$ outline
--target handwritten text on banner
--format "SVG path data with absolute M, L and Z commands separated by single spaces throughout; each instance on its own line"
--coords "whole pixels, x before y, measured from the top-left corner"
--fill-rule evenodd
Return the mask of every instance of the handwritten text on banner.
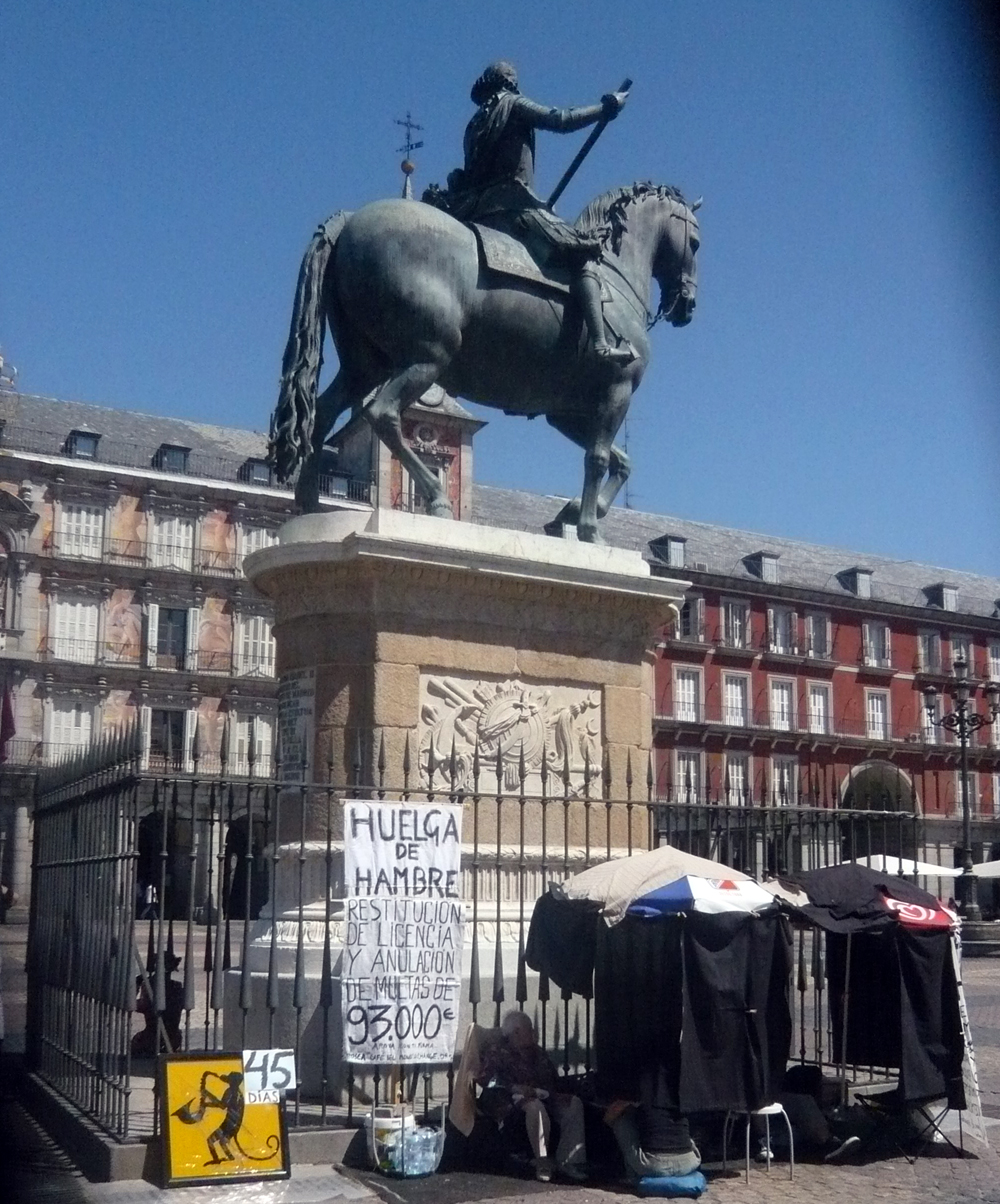
M 460 869 L 462 808 L 453 806 L 349 802 L 345 806 L 345 939 L 342 977 L 344 1060 L 369 1064 L 450 1062 L 456 1046 L 464 932 Z

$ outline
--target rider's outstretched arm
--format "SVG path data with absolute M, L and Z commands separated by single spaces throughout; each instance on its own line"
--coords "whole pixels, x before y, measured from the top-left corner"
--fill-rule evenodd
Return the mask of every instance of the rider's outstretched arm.
M 616 93 L 609 93 L 600 104 L 559 109 L 543 106 L 525 97 L 518 97 L 515 108 L 517 116 L 533 127 L 561 133 L 572 132 L 593 124 L 602 119 L 611 119 L 617 115 L 625 101 Z

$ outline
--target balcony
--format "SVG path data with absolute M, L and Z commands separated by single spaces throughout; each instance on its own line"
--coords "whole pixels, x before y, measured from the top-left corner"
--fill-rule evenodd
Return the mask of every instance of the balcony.
M 90 665 L 96 664 L 97 659 L 97 639 L 76 639 L 61 637 L 43 637 L 39 651 L 40 660 L 49 661 L 53 660 Z
M 727 706 L 717 700 L 694 706 L 686 700 L 672 705 L 668 697 L 664 696 L 654 717 L 654 725 L 662 730 L 685 724 L 699 724 L 728 741 L 741 734 L 747 737 L 769 736 L 778 742 L 793 740 L 851 741 L 867 744 L 907 744 L 954 753 L 958 746 L 955 737 L 936 729 L 925 729 L 921 713 L 914 719 L 873 723 L 863 718 L 855 719 L 810 713 L 791 715 L 786 708 Z M 991 725 L 975 732 L 969 746 L 975 750 L 996 750 L 1000 745 L 1000 730 Z

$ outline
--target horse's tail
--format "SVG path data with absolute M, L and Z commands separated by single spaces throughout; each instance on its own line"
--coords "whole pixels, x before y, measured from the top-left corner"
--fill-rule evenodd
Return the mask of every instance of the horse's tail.
M 305 252 L 299 273 L 289 335 L 283 358 L 279 398 L 271 420 L 269 458 L 280 482 L 285 483 L 292 479 L 305 456 L 311 451 L 318 381 L 323 361 L 322 353 L 324 330 L 321 306 L 325 273 L 336 243 L 350 214 L 339 210 L 319 227 Z

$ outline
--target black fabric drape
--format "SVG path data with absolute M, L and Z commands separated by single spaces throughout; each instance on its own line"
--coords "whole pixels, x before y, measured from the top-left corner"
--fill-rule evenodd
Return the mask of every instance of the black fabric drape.
M 598 928 L 594 989 L 594 1045 L 600 1088 L 609 1098 L 640 1099 L 651 1072 L 656 1074 L 661 1096 L 655 1102 L 663 1106 L 677 1108 L 683 1008 L 683 971 L 681 949 L 682 917 L 676 916 L 648 919 L 627 915 L 620 924 L 610 929 L 601 921 Z
M 856 932 L 850 938 L 850 968 L 846 1059 L 843 1050 L 843 999 L 848 943 L 847 936 L 831 934 L 827 936 L 827 959 L 834 1060 L 879 1067 L 899 1068 L 901 1055 L 900 970 L 895 934 L 898 924 L 878 932 Z
M 846 1062 L 898 1069 L 900 1095 L 908 1101 L 947 1097 L 951 1108 L 966 1107 L 961 1069 L 965 1046 L 958 1000 L 958 986 L 951 954 L 951 935 L 947 930 L 910 928 L 897 923 L 877 933 L 856 932 L 851 939 Z M 827 937 L 828 967 L 834 1058 L 842 1059 L 843 992 L 848 938 L 832 934 Z
M 709 915 L 694 912 L 687 917 L 684 935 L 684 1007 L 679 1105 L 682 1113 L 728 1109 L 745 1111 L 773 1101 L 782 1084 L 790 1046 L 791 1016 L 788 997 L 791 963 L 791 942 L 786 919 L 774 913 Z
M 591 901 L 558 899 L 547 891 L 535 903 L 524 957 L 528 966 L 545 975 L 562 989 L 591 999 L 598 930 L 606 926 L 600 920 L 600 904 Z
M 786 920 L 773 911 L 765 915 L 693 913 L 655 918 L 628 916 L 614 928 L 599 925 L 595 974 L 595 1054 L 602 1093 L 623 1098 L 639 1098 L 650 1073 L 656 1075 L 659 1104 L 685 1113 L 731 1109 L 747 1110 L 771 1101 L 780 1089 L 790 1047 L 791 1019 L 788 996 L 792 948 Z
M 958 997 L 958 987 L 952 955 L 950 933 L 943 930 L 923 930 L 899 926 L 897 933 L 901 979 L 902 1061 L 900 1079 L 904 1099 L 913 1100 L 947 1097 L 951 1108 L 966 1108 L 966 1102 L 962 1074 L 964 1039 Z

